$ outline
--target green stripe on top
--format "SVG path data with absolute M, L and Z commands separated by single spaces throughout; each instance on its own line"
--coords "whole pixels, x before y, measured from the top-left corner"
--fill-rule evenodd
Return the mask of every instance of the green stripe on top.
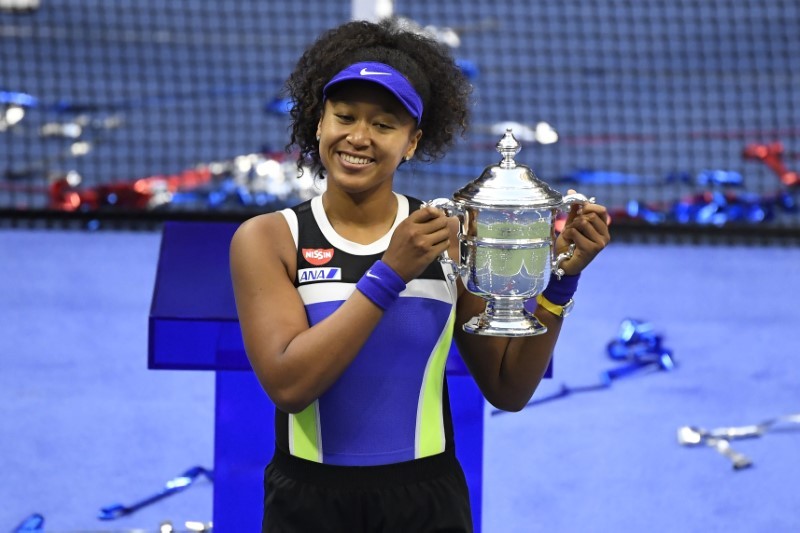
M 455 307 L 453 307 L 446 325 L 429 359 L 426 367 L 418 405 L 415 441 L 415 458 L 419 458 L 434 455 L 445 451 L 445 437 L 442 402 L 445 367 L 451 344 L 455 319 Z
M 318 401 L 316 401 L 299 413 L 293 414 L 289 414 L 289 448 L 291 455 L 308 460 L 316 462 L 322 462 L 321 446 L 319 437 L 320 433 L 318 411 Z

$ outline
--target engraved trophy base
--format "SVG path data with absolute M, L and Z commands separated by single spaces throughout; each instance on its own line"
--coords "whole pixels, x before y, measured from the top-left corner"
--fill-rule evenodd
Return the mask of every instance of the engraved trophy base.
M 469 333 L 480 335 L 508 337 L 522 337 L 539 335 L 547 332 L 547 328 L 531 313 L 524 309 L 522 300 L 502 301 L 495 299 L 488 302 L 484 312 L 473 318 L 462 326 L 463 330 Z

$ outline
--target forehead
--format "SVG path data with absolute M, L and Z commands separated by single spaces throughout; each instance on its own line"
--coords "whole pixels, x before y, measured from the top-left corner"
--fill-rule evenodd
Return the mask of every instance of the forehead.
M 389 91 L 378 84 L 365 81 L 348 81 L 336 85 L 329 91 L 327 99 L 333 103 L 358 104 L 366 104 L 376 106 L 386 112 L 401 116 L 406 116 L 411 119 L 411 116 L 400 101 Z

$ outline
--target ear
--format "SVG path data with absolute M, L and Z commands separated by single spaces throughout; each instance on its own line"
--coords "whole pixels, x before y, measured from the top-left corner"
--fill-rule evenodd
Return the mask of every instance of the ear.
M 421 139 L 423 133 L 421 129 L 416 129 L 411 136 L 409 140 L 409 145 L 406 152 L 405 159 L 408 160 L 412 159 L 415 152 L 417 148 L 419 140 Z
M 322 110 L 323 111 L 321 111 L 317 126 L 316 135 L 318 139 L 321 135 L 322 124 L 325 113 L 324 106 Z

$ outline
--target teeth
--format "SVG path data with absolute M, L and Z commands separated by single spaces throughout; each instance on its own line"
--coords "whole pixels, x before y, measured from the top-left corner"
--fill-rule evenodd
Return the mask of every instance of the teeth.
M 357 157 L 342 153 L 341 156 L 344 161 L 351 164 L 355 164 L 364 165 L 370 163 L 371 159 L 367 158 Z

